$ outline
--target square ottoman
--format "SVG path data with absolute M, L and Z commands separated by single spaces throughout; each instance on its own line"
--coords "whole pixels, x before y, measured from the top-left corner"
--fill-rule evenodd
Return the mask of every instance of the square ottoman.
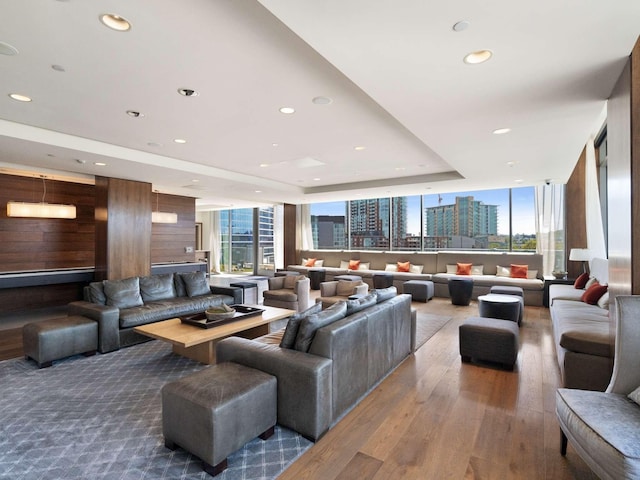
M 473 359 L 484 361 L 499 363 L 509 370 L 513 370 L 517 358 L 519 346 L 519 331 L 518 324 L 514 321 L 481 317 L 469 317 L 459 326 L 459 345 L 462 362 L 469 362 Z
M 420 280 L 410 280 L 403 283 L 403 293 L 412 295 L 412 301 L 426 302 L 431 299 L 434 295 L 434 285 L 432 281 Z
M 230 362 L 215 365 L 166 384 L 162 389 L 162 424 L 166 447 L 173 450 L 178 446 L 188 451 L 203 461 L 203 469 L 208 473 L 215 476 L 227 468 L 227 457 L 246 443 L 256 437 L 266 440 L 273 434 L 277 418 L 277 381 L 275 377 L 261 371 Z

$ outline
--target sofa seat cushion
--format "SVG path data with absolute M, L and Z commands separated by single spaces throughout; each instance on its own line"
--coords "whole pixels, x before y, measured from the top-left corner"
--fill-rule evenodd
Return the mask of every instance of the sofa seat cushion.
M 625 396 L 618 394 L 561 388 L 557 390 L 556 405 L 557 414 L 561 425 L 565 425 L 572 434 L 571 441 L 578 448 L 588 452 L 590 457 L 606 472 L 610 473 L 612 478 L 640 478 L 640 407 Z
M 555 300 L 562 300 L 581 301 L 581 298 L 585 291 L 584 289 L 576 289 L 573 285 L 551 284 L 549 287 L 549 305 L 552 306 Z
M 233 303 L 233 298 L 225 295 L 212 294 L 193 297 L 180 297 L 147 303 L 142 306 L 125 309 L 120 310 L 120 316 L 119 320 L 120 328 L 127 328 L 186 315 L 202 312 L 208 308 L 221 305 L 223 303 L 229 304 Z
M 520 287 L 524 290 L 543 290 L 544 286 L 543 280 L 539 279 L 530 279 L 506 277 L 491 275 L 471 275 L 463 277 L 473 279 L 476 286 L 494 286 L 498 285 L 503 286 L 516 286 Z M 447 284 L 449 279 L 458 276 L 454 274 L 438 273 L 432 276 L 432 281 L 438 283 Z
M 615 333 L 608 316 L 608 310 L 586 304 L 582 302 L 569 300 L 556 300 L 552 308 L 553 324 L 556 340 L 565 350 L 605 357 L 612 357 Z
M 267 290 L 263 292 L 263 296 L 265 299 L 269 299 L 284 302 L 295 302 L 298 300 L 297 295 L 293 290 L 289 289 L 278 289 L 274 290 Z

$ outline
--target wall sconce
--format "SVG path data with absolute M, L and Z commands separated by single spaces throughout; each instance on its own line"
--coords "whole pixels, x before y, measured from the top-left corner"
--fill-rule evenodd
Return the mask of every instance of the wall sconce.
M 177 223 L 178 219 L 177 213 L 169 212 L 163 212 L 159 211 L 159 193 L 160 192 L 156 191 L 156 210 L 152 212 L 152 223 L 166 223 L 173 224 Z
M 43 191 L 42 202 L 38 203 L 7 201 L 7 217 L 38 218 L 49 218 L 72 219 L 76 219 L 76 209 L 75 205 L 56 204 L 51 204 L 45 203 L 46 189 L 45 176 L 42 176 L 43 186 Z
M 582 262 L 583 273 L 587 273 L 587 270 L 585 262 L 588 262 L 590 259 L 590 254 L 588 249 L 578 248 L 572 248 L 570 251 L 569 261 L 578 261 Z

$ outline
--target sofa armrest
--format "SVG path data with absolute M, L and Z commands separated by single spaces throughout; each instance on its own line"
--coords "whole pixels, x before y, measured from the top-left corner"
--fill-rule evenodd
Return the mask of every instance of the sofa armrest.
M 211 286 L 210 289 L 212 294 L 218 294 L 225 295 L 233 297 L 233 304 L 243 304 L 243 292 L 241 288 L 237 287 L 231 287 Z
M 85 301 L 76 301 L 68 304 L 68 315 L 80 315 L 97 321 L 98 325 L 98 352 L 105 353 L 120 349 L 119 324 L 119 315 L 120 311 L 117 307 L 101 305 Z
M 294 350 L 280 348 L 278 345 L 267 344 L 238 337 L 229 337 L 218 342 L 216 346 L 216 359 L 218 363 L 230 361 L 271 374 L 277 378 L 278 423 L 294 430 L 306 437 L 317 441 L 331 426 L 332 418 L 332 383 L 331 379 L 332 361 L 326 358 Z
M 326 281 L 320 283 L 320 297 L 331 297 L 336 295 L 337 289 L 338 281 Z
M 303 311 L 307 309 L 311 306 L 310 293 L 310 280 L 307 276 L 295 282 L 294 292 L 295 292 L 297 296 L 298 306 L 298 311 Z

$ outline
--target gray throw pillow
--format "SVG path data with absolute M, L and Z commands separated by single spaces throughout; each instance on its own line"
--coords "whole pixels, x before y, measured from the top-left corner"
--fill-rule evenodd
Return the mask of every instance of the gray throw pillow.
M 117 307 L 121 309 L 134 307 L 143 305 L 143 301 L 140 293 L 138 276 L 120 280 L 107 280 L 103 281 L 103 286 L 106 299 L 106 305 Z
M 101 305 L 106 305 L 106 297 L 104 293 L 103 284 L 102 282 L 91 282 L 89 285 L 87 290 L 88 294 L 88 300 L 89 302 Z
M 397 294 L 397 289 L 394 285 L 390 287 L 382 289 L 376 289 L 375 291 L 377 294 L 377 303 L 380 303 L 391 298 L 395 297 Z
M 141 296 L 144 302 L 154 301 L 158 301 L 176 297 L 175 289 L 173 279 L 173 274 L 160 274 L 142 277 L 139 278 Z
M 188 273 L 181 273 L 180 275 L 185 285 L 187 295 L 191 297 L 209 294 L 211 293 L 210 287 L 208 283 L 204 272 L 190 272 Z
M 346 313 L 347 316 L 357 312 L 374 305 L 377 303 L 377 293 L 374 289 L 372 292 L 361 298 L 346 301 L 347 310 Z
M 291 316 L 290 316 L 281 341 L 279 346 L 282 348 L 290 349 L 294 348 L 296 338 L 302 319 L 312 314 L 322 312 L 322 303 L 316 303 L 305 311 L 297 313 Z
M 330 324 L 345 317 L 346 313 L 346 302 L 339 301 L 321 312 L 307 316 L 301 322 L 297 334 L 294 348 L 299 351 L 308 352 L 316 332 L 318 329 Z

